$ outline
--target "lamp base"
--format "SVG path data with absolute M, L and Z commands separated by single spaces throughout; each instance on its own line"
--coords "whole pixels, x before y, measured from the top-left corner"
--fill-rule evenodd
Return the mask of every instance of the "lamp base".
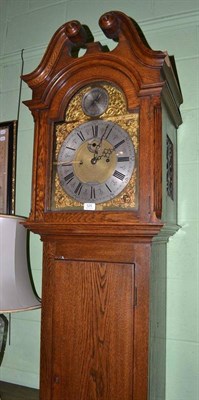
M 8 325 L 8 320 L 5 315 L 1 314 L 0 315 L 0 367 L 4 356 L 6 345 L 8 332 L 8 328 L 9 324 Z M 1 396 L 0 399 L 1 400 Z
M 38 389 L 26 387 L 7 382 L 0 381 L 0 400 L 8 399 L 17 400 L 28 400 L 39 400 L 39 391 Z

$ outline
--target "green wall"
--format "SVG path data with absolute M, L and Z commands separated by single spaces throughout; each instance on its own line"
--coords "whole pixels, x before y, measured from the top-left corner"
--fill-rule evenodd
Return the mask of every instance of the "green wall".
M 199 400 L 199 394 L 199 301 L 198 297 L 199 265 L 199 122 L 199 0 L 63 0 L 0 0 L 0 121 L 16 120 L 17 114 L 21 64 L 20 50 L 24 49 L 24 73 L 31 72 L 38 64 L 50 39 L 60 25 L 72 19 L 78 19 L 89 26 L 97 40 L 107 43 L 98 27 L 98 19 L 105 11 L 120 10 L 137 20 L 144 32 L 148 41 L 153 49 L 168 50 L 169 54 L 175 55 L 184 101 L 181 108 L 184 124 L 180 127 L 178 138 L 179 190 L 178 200 L 179 204 L 179 223 L 183 227 L 170 241 L 168 247 L 168 298 L 167 327 L 167 400 Z M 39 387 L 39 357 L 40 311 L 12 314 L 11 345 L 7 347 L 0 373 L 0 379 L 28 386 Z M 33 120 L 27 108 L 21 104 L 19 121 L 17 170 L 16 214 L 28 216 L 30 205 L 33 132 Z M 31 235 L 31 262 L 33 275 L 38 293 L 40 293 L 41 281 L 41 256 L 42 248 L 38 237 Z M 22 100 L 31 98 L 31 91 L 23 83 Z

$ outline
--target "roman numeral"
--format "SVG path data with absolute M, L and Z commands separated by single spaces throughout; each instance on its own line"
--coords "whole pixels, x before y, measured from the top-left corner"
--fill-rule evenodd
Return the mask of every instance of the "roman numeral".
M 124 138 L 123 140 L 117 143 L 114 147 L 114 149 L 115 149 L 122 145 L 125 141 Z
M 95 199 L 95 187 L 94 189 L 91 185 L 91 199 Z
M 83 185 L 80 181 L 74 191 L 76 193 L 74 194 L 80 195 Z
M 64 177 L 65 182 L 68 184 L 74 177 L 74 173 L 72 172 L 70 173 Z
M 129 157 L 118 157 L 118 162 L 128 162 L 129 161 Z
M 103 135 L 104 138 L 107 139 L 111 132 L 114 126 L 112 126 L 110 130 L 107 132 L 107 130 L 109 127 L 109 125 L 107 125 L 105 131 Z
M 92 126 L 92 130 L 93 136 L 94 137 L 96 138 L 98 135 L 98 125 L 94 125 L 96 126 Z
M 109 191 L 110 192 L 112 192 L 110 188 L 106 183 L 105 185 L 106 187 Z
M 80 130 L 79 132 L 77 132 L 78 137 L 83 141 L 85 141 L 85 139 L 83 134 Z
M 120 172 L 116 170 L 115 171 L 113 174 L 113 176 L 122 181 L 123 181 L 123 180 L 125 177 L 125 175 Z
M 72 151 L 76 151 L 76 149 L 71 147 L 66 146 L 66 149 L 68 149 Z

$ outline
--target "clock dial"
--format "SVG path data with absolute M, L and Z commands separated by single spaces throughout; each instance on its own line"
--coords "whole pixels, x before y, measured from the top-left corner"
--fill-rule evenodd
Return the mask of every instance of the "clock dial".
M 82 101 L 82 108 L 85 114 L 92 117 L 96 117 L 99 116 L 105 112 L 108 106 L 109 97 L 108 93 L 104 88 L 100 87 L 94 87 L 84 94 Z
M 55 124 L 53 143 L 53 152 L 52 157 L 53 161 L 51 193 L 49 208 L 53 210 L 77 210 L 86 209 L 85 203 L 95 203 L 94 209 L 98 210 L 123 209 L 137 209 L 138 201 L 138 187 L 139 127 L 139 113 L 137 109 L 128 113 L 126 99 L 123 93 L 118 87 L 106 82 L 98 82 L 94 84 L 85 86 L 72 97 L 67 107 L 64 120 Z M 99 118 L 94 115 L 103 111 Z M 104 92 L 107 100 L 102 100 Z M 104 107 L 99 110 L 99 104 Z
M 108 201 L 117 196 L 127 185 L 133 173 L 135 162 L 135 150 L 131 139 L 128 133 L 117 124 L 109 121 L 99 120 L 87 122 L 72 130 L 63 143 L 59 152 L 57 163 L 57 170 L 60 183 L 63 189 L 68 195 L 82 203 L 100 203 Z

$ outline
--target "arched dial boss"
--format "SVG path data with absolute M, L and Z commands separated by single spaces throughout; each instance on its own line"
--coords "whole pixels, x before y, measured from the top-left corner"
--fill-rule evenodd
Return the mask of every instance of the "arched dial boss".
M 64 141 L 58 154 L 57 167 L 58 176 L 63 190 L 70 196 L 81 203 L 101 203 L 111 200 L 121 193 L 128 183 L 133 173 L 135 162 L 135 150 L 131 139 L 128 133 L 117 124 L 110 121 L 98 120 L 94 120 L 81 124 L 70 132 Z

